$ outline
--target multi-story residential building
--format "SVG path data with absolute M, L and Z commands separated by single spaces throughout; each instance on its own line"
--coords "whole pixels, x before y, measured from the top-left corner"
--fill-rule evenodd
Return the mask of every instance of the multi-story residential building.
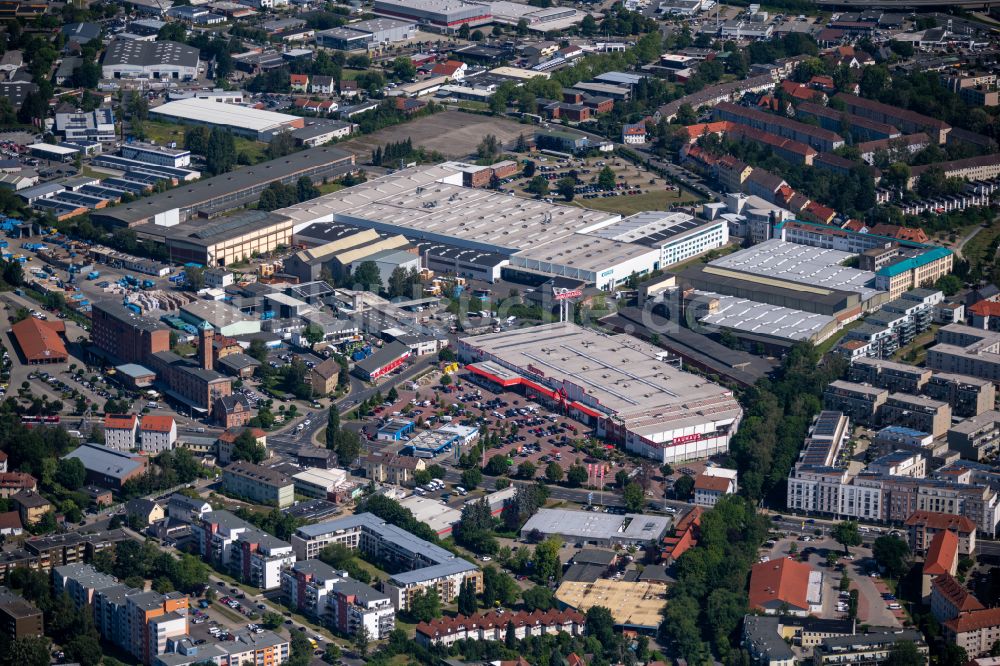
M 231 545 L 230 567 L 243 582 L 265 590 L 278 589 L 281 583 L 281 572 L 294 564 L 296 560 L 291 544 L 271 535 L 256 529 L 247 529 L 239 534 L 235 543 Z
M 12 593 L 5 588 L 0 588 L 0 632 L 12 641 L 21 638 L 43 636 L 43 617 L 40 609 L 20 596 Z
M 905 525 L 908 529 L 909 543 L 911 551 L 918 554 L 924 553 L 929 547 L 930 543 L 937 534 L 944 531 L 954 532 L 958 538 L 958 551 L 961 555 L 970 557 L 974 555 L 976 547 L 976 524 L 966 516 L 924 511 L 917 511 L 905 520 Z
M 853 382 L 870 384 L 894 392 L 899 392 L 919 394 L 930 380 L 932 371 L 928 369 L 891 361 L 863 357 L 852 360 L 848 375 L 848 379 Z
M 885 662 L 892 653 L 896 645 L 902 641 L 915 643 L 919 652 L 925 656 L 929 651 L 920 631 L 911 629 L 894 629 L 847 636 L 837 636 L 824 639 L 813 649 L 813 663 L 817 666 L 840 664 L 877 664 Z
M 232 560 L 232 547 L 242 533 L 256 528 L 228 511 L 220 510 L 205 512 L 200 519 L 191 522 L 192 540 L 196 551 L 204 559 L 215 567 L 223 570 L 228 569 Z
M 955 618 L 964 613 L 980 610 L 984 608 L 980 601 L 967 590 L 962 584 L 949 574 L 937 576 L 931 586 L 930 606 L 932 614 L 938 621 L 942 623 Z
M 166 507 L 168 517 L 181 522 L 190 523 L 194 523 L 200 521 L 205 514 L 212 511 L 211 505 L 205 500 L 198 498 L 192 498 L 178 493 L 174 493 L 168 498 Z
M 824 407 L 829 410 L 842 412 L 851 419 L 863 423 L 873 423 L 882 407 L 886 404 L 889 397 L 889 390 L 839 380 L 830 383 L 824 392 Z
M 968 657 L 979 657 L 988 655 L 1000 639 L 1000 607 L 996 607 L 965 612 L 954 618 L 945 622 L 942 627 L 945 640 L 953 643 L 964 649 Z
M 256 503 L 266 504 L 282 508 L 290 507 L 294 500 L 294 485 L 291 478 L 280 472 L 244 461 L 236 461 L 223 470 L 223 487 L 226 492 L 242 498 L 246 498 Z
M 345 578 L 334 583 L 327 598 L 327 605 L 324 618 L 326 624 L 339 632 L 354 636 L 363 631 L 373 640 L 384 639 L 391 633 L 395 626 L 395 609 L 389 596 L 355 580 Z
M 724 496 L 737 493 L 737 470 L 712 467 L 706 469 L 695 477 L 694 492 L 694 504 L 706 507 L 712 507 Z
M 140 450 L 144 453 L 155 455 L 173 449 L 177 439 L 177 428 L 173 417 L 165 415 L 147 415 L 142 418 L 140 429 Z
M 328 596 L 334 583 L 345 577 L 344 572 L 340 572 L 318 559 L 299 560 L 291 567 L 281 571 L 281 591 L 288 600 L 291 607 L 310 617 L 320 618 L 325 611 Z
M 451 618 L 441 618 L 418 624 L 416 630 L 416 642 L 425 647 L 436 645 L 448 646 L 460 640 L 487 641 L 495 641 L 504 642 L 512 626 L 515 633 L 514 639 L 521 640 L 529 636 L 537 636 L 557 634 L 563 632 L 571 636 L 578 636 L 583 634 L 585 627 L 585 616 L 576 610 L 568 609 L 560 611 L 555 610 L 543 611 L 507 613 L 489 612 L 474 616 L 458 616 Z
M 933 537 L 927 550 L 925 559 L 922 568 L 922 574 L 921 597 L 925 603 L 929 604 L 933 581 L 939 576 L 945 574 L 954 576 L 957 572 L 959 540 L 955 532 L 948 530 L 944 530 L 939 532 Z
M 266 452 L 267 441 L 266 432 L 259 428 L 232 428 L 220 434 L 217 441 L 217 460 L 219 464 L 228 465 L 233 460 L 233 449 L 236 440 L 245 430 L 249 430 L 251 434 L 255 439 L 258 444 L 264 447 Z
M 118 585 L 118 580 L 112 576 L 98 572 L 93 566 L 81 562 L 56 567 L 53 571 L 53 583 L 56 596 L 66 593 L 78 608 L 91 605 L 96 591 Z
M 946 403 L 938 401 L 922 396 L 917 396 L 900 393 L 894 393 L 889 395 L 879 414 L 881 422 L 890 425 L 899 425 L 931 433 L 935 438 L 944 436 L 951 424 L 951 407 Z
M 426 469 L 426 463 L 423 459 L 393 454 L 372 454 L 362 458 L 362 464 L 364 468 L 366 478 L 376 483 L 387 483 L 401 486 L 413 484 L 413 473 Z
M 1000 333 L 979 329 L 961 324 L 949 324 L 938 329 L 935 345 L 927 350 L 926 367 L 949 373 L 954 373 L 987 379 L 995 383 L 1000 382 Z
M 963 458 L 975 461 L 979 461 L 994 456 L 1000 449 L 1000 411 L 991 410 L 964 420 L 948 429 L 947 438 L 949 448 L 958 452 Z
M 835 132 L 811 125 L 792 120 L 786 117 L 761 111 L 754 108 L 741 106 L 727 102 L 722 102 L 713 110 L 713 119 L 729 121 L 745 125 L 788 139 L 806 144 L 817 150 L 831 152 L 845 143 L 843 138 Z
M 167 641 L 167 651 L 156 656 L 152 666 L 193 666 L 199 664 L 211 663 L 220 666 L 254 665 L 263 666 L 280 666 L 290 659 L 290 641 L 266 630 L 259 633 L 246 631 L 235 633 L 232 640 L 216 642 L 198 646 L 188 637 L 173 638 Z
M 37 481 L 32 475 L 22 472 L 8 472 L 4 471 L 0 473 L 0 498 L 6 499 L 23 491 L 37 491 Z
M 955 416 L 968 417 L 974 417 L 992 410 L 996 399 L 996 388 L 992 382 L 980 378 L 941 372 L 934 372 L 924 388 L 924 393 L 933 399 L 945 401 L 950 405 Z
M 105 446 L 123 451 L 129 451 L 136 448 L 136 435 L 139 421 L 135 414 L 106 414 L 104 420 Z
M 465 580 L 472 580 L 479 591 L 482 587 L 482 572 L 470 563 L 435 545 L 418 538 L 402 529 L 387 523 L 370 513 L 363 513 L 328 522 L 300 527 L 292 537 L 292 544 L 299 559 L 314 559 L 322 548 L 334 543 L 340 543 L 352 549 L 359 549 L 374 559 L 391 563 L 396 570 L 403 569 L 383 583 L 383 592 L 387 592 L 396 610 L 406 610 L 414 593 L 433 588 L 445 603 L 455 600 Z
M 898 450 L 879 457 L 868 464 L 867 471 L 875 474 L 891 476 L 899 476 L 917 478 L 924 478 L 926 474 L 926 459 L 922 454 L 909 451 Z
M 901 107 L 882 103 L 854 95 L 841 92 L 836 95 L 836 99 L 842 100 L 845 104 L 848 112 L 876 122 L 888 124 L 898 128 L 905 134 L 912 134 L 925 131 L 937 144 L 943 144 L 952 127 L 943 121 L 916 113 Z

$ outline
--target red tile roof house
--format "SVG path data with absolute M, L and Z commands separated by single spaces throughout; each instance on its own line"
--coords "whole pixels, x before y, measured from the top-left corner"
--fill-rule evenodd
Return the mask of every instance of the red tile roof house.
M 930 601 L 932 583 L 939 575 L 948 574 L 954 576 L 957 571 L 959 539 L 955 532 L 948 530 L 944 530 L 939 532 L 933 537 L 922 568 L 922 598 L 926 603 Z
M 822 610 L 822 572 L 813 569 L 810 565 L 786 557 L 756 564 L 752 567 L 749 590 L 749 605 L 752 610 L 759 610 L 767 614 L 785 613 L 798 616 L 805 616 Z
M 957 618 L 947 621 L 943 624 L 943 634 L 945 639 L 956 644 L 964 649 L 968 657 L 976 657 L 985 656 L 990 653 L 993 645 L 1000 641 L 1000 607 L 976 610 L 961 614 Z
M 431 74 L 435 76 L 444 76 L 454 80 L 463 80 L 468 67 L 466 63 L 452 60 L 437 63 L 431 71 Z
M 293 92 L 300 92 L 304 93 L 308 91 L 309 87 L 309 76 L 302 74 L 290 74 L 290 87 Z
M 702 507 L 695 506 L 682 517 L 673 528 L 673 536 L 663 538 L 663 546 L 660 557 L 661 561 L 672 562 L 676 561 L 684 552 L 697 545 L 700 534 L 700 518 L 703 511 Z
M 32 475 L 21 472 L 2 472 L 0 475 L 0 498 L 8 498 L 23 490 L 33 491 L 37 490 L 37 481 Z
M 135 414 L 106 414 L 104 420 L 105 446 L 123 451 L 128 451 L 136 448 L 136 437 L 139 421 Z
M 576 610 L 551 611 L 537 611 L 530 612 L 500 613 L 491 612 L 470 616 L 445 617 L 418 624 L 416 628 L 416 642 L 425 647 L 436 644 L 448 646 L 460 640 L 504 641 L 508 627 L 512 622 L 517 639 L 522 639 L 528 636 L 553 635 L 563 632 L 574 636 L 583 634 L 586 617 Z
M 964 613 L 984 609 L 982 603 L 965 588 L 959 581 L 949 574 L 945 573 L 938 576 L 933 580 L 930 601 L 932 615 L 941 623 L 955 618 Z

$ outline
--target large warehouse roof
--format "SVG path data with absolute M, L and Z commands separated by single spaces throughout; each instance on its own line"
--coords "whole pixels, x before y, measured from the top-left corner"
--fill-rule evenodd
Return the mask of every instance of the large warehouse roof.
M 771 239 L 710 262 L 709 267 L 726 269 L 790 281 L 822 288 L 856 292 L 866 301 L 878 293 L 874 286 L 875 273 L 848 267 L 843 264 L 857 255 L 846 252 L 797 244 L 776 239 Z
M 640 435 L 703 425 L 707 421 L 720 421 L 739 418 L 740 406 L 730 391 L 699 376 L 678 369 L 663 359 L 667 352 L 627 335 L 607 335 L 573 324 L 556 323 L 461 339 L 459 344 L 481 358 L 495 360 L 513 373 L 524 372 L 543 377 L 549 385 L 564 384 L 573 399 L 589 408 L 605 414 L 621 422 L 631 431 Z
M 718 305 L 716 309 L 698 320 L 703 324 L 731 329 L 744 333 L 795 341 L 820 342 L 839 328 L 838 320 L 832 316 L 767 304 L 733 296 L 723 295 L 710 292 L 696 292 L 699 297 L 717 301 Z
M 276 211 L 293 219 L 296 231 L 316 222 L 345 222 L 382 231 L 453 244 L 457 241 L 475 244 L 487 251 L 505 250 L 510 253 L 563 239 L 573 233 L 586 232 L 617 221 L 620 216 L 581 208 L 551 204 L 461 186 L 461 172 L 447 167 L 434 166 L 409 169 L 378 178 L 356 186 Z
M 103 66 L 127 65 L 139 67 L 148 67 L 158 65 L 192 67 L 197 67 L 199 62 L 199 50 L 185 44 L 171 41 L 157 41 L 149 42 L 136 40 L 116 39 L 109 44 L 102 61 Z
M 168 102 L 151 110 L 151 114 L 201 123 L 240 127 L 262 132 L 280 127 L 300 118 L 286 114 L 261 110 L 207 99 L 189 98 Z
M 188 211 L 223 197 L 231 206 L 243 203 L 244 199 L 239 195 L 254 188 L 262 189 L 269 183 L 286 179 L 304 171 L 330 165 L 342 164 L 345 173 L 354 167 L 353 155 L 337 148 L 324 146 L 304 150 L 252 166 L 246 166 L 221 175 L 178 186 L 161 193 L 93 213 L 101 220 L 120 225 L 131 225 L 172 209 Z

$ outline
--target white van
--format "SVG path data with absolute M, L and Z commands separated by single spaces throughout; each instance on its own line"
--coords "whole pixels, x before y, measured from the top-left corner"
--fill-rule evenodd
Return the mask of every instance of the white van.
M 468 494 L 467 490 L 460 486 L 456 486 L 454 490 L 460 494 L 460 495 L 464 496 Z

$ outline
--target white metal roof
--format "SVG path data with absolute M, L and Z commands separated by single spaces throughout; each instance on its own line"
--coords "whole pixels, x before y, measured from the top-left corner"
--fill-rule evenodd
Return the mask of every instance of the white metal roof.
M 172 101 L 152 109 L 153 113 L 197 122 L 246 128 L 260 132 L 279 127 L 298 119 L 296 116 L 246 107 L 207 99 L 190 98 Z

